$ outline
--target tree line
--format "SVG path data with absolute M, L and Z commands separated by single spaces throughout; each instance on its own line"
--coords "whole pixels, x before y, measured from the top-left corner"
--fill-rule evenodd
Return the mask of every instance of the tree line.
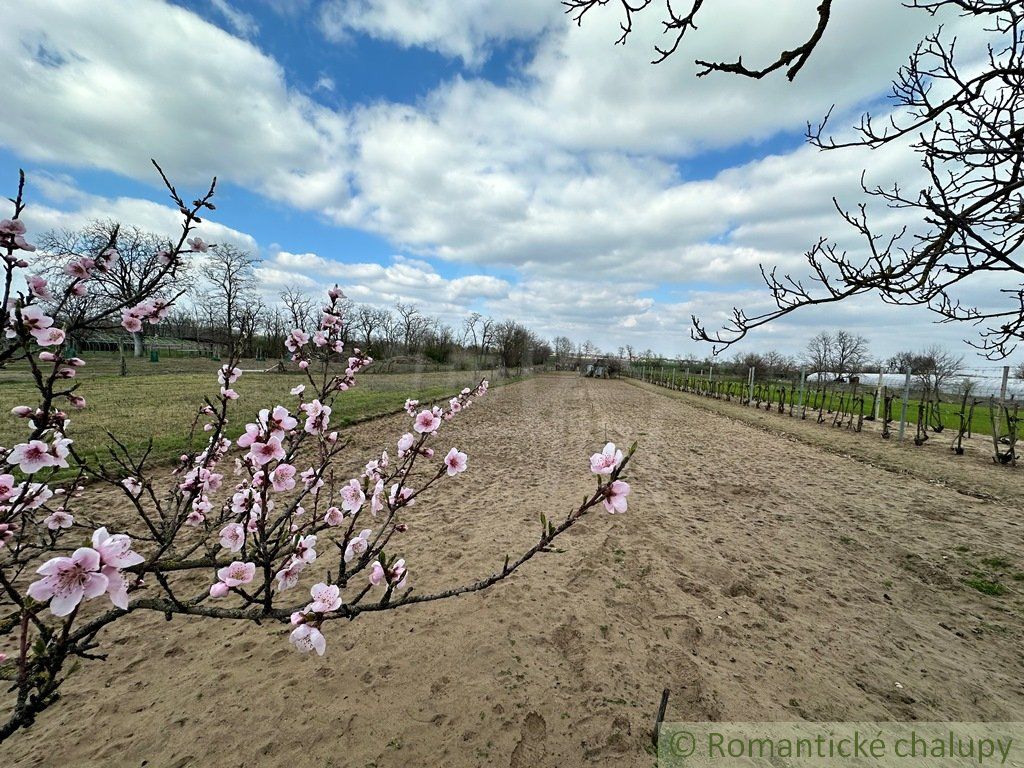
M 160 326 L 162 336 L 223 348 L 225 354 L 255 357 L 282 349 L 285 338 L 293 328 L 312 329 L 319 323 L 321 299 L 297 286 L 288 286 L 271 299 L 261 288 L 258 270 L 262 259 L 249 251 L 227 243 L 212 247 L 200 241 L 192 264 L 159 287 L 158 293 L 184 294 Z M 345 347 L 358 347 L 380 361 L 407 355 L 445 365 L 461 362 L 478 367 L 495 364 L 505 368 L 519 368 L 545 364 L 554 352 L 546 340 L 514 318 L 501 320 L 472 311 L 455 328 L 413 303 L 400 301 L 389 307 L 344 300 L 342 310 Z M 76 230 L 56 230 L 44 234 L 39 241 L 41 270 L 57 295 L 74 280 L 71 266 L 83 259 L 95 260 L 111 242 L 116 242 L 120 256 L 107 272 L 99 274 L 86 294 L 76 297 L 62 312 L 84 317 L 105 315 L 100 309 L 118 307 L 155 273 L 162 253 L 168 246 L 166 239 L 133 226 L 124 226 L 112 220 L 95 220 Z M 117 329 L 107 316 L 104 323 L 79 329 L 82 342 L 93 331 Z M 135 357 L 143 355 L 147 340 L 142 332 L 131 333 Z

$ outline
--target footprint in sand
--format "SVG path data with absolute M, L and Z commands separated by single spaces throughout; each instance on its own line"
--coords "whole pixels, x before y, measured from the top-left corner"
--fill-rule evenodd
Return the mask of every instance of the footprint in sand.
M 530 712 L 526 717 L 522 727 L 520 738 L 511 755 L 510 768 L 530 768 L 540 764 L 542 759 L 546 754 L 544 743 L 547 734 L 546 723 L 543 717 L 535 712 Z

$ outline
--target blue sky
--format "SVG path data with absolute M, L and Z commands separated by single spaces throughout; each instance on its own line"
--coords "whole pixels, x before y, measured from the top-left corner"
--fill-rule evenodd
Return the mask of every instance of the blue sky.
M 899 63 L 935 21 L 880 0 L 843 8 L 797 83 L 694 77 L 693 57 L 741 48 L 749 58 L 765 57 L 791 43 L 815 3 L 804 0 L 769 7 L 755 0 L 726 0 L 683 54 L 655 68 L 648 63 L 659 33 L 655 14 L 641 20 L 627 46 L 613 46 L 619 18 L 606 8 L 577 29 L 554 0 L 435 0 L 179 0 L 134 0 L 130 14 L 116 0 L 40 0 L 8 10 L 0 37 L 0 75 L 13 98 L 0 129 L 0 179 L 14 179 L 18 166 L 29 171 L 35 229 L 77 225 L 104 213 L 156 230 L 173 230 L 174 218 L 147 159 L 156 156 L 182 190 L 196 191 L 215 173 L 222 181 L 207 235 L 249 247 L 265 259 L 261 274 L 268 301 L 286 284 L 313 291 L 337 281 L 357 300 L 381 305 L 410 300 L 454 325 L 470 310 L 520 318 L 545 335 L 564 334 L 611 349 L 624 344 L 671 353 L 705 354 L 688 336 L 689 314 L 722 319 L 734 304 L 763 307 L 757 264 L 799 269 L 803 250 L 821 234 L 848 238 L 835 219 L 831 197 L 857 203 L 859 175 L 864 166 L 881 181 L 914 179 L 917 163 L 910 153 L 818 153 L 803 145 L 803 129 L 834 104 L 838 127 L 852 123 L 865 106 L 878 106 Z M 882 329 L 896 316 L 879 302 L 868 300 L 830 312 L 808 312 L 771 327 L 746 344 L 797 352 L 816 330 L 839 323 L 873 337 L 881 355 L 901 344 L 960 343 L 956 329 L 934 327 L 925 313 L 900 313 L 905 332 L 898 340 Z M 861 56 L 865 38 L 876 42 L 871 58 Z

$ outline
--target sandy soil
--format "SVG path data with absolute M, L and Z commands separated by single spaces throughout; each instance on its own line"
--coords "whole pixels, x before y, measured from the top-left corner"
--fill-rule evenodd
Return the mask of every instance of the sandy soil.
M 469 451 L 470 467 L 445 505 L 418 504 L 405 548 L 416 587 L 427 590 L 491 572 L 509 552 L 533 543 L 539 513 L 562 514 L 591 486 L 585 458 L 608 438 L 622 444 L 639 439 L 629 512 L 623 516 L 596 515 L 566 534 L 564 553 L 541 556 L 508 581 L 483 594 L 331 626 L 326 658 L 301 658 L 290 650 L 284 629 L 133 615 L 110 629 L 110 661 L 86 665 L 66 686 L 64 700 L 1 748 L 6 766 L 513 766 L 652 765 L 645 746 L 663 688 L 671 689 L 668 720 L 1024 719 L 1024 583 L 1001 576 L 1010 591 L 999 598 L 982 594 L 963 583 L 987 558 L 1004 557 L 1010 570 L 1024 571 L 1024 513 L 1017 498 L 976 498 L 914 474 L 901 474 L 757 428 L 653 389 L 624 382 L 549 376 L 499 389 L 447 429 L 443 439 Z M 405 424 L 400 416 L 355 428 L 356 445 L 377 447 Z M 1007 487 L 1024 483 L 1019 469 Z

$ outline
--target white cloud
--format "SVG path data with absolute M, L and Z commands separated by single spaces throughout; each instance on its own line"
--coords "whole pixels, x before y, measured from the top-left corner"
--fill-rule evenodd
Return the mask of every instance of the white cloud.
M 258 34 L 259 30 L 258 24 L 253 16 L 235 7 L 225 0 L 209 0 L 212 7 L 224 18 L 235 33 L 245 38 L 253 38 Z
M 336 42 L 347 42 L 351 32 L 358 32 L 394 42 L 406 47 L 425 47 L 447 56 L 460 58 L 469 66 L 478 66 L 486 60 L 494 43 L 534 37 L 560 18 L 559 5 L 551 0 L 430 0 L 328 0 L 321 7 L 318 24 L 327 39 Z
M 288 86 L 281 66 L 250 43 L 237 38 L 183 9 L 155 0 L 136 0 L 129 11 L 116 0 L 92 0 L 67 3 L 44 0 L 5 11 L 0 31 L 0 82 L 6 94 L 4 119 L 0 124 L 0 143 L 33 160 L 105 169 L 151 182 L 157 181 L 148 160 L 155 155 L 176 181 L 195 182 L 217 173 L 225 180 L 248 186 L 275 200 L 313 209 L 345 201 L 346 120 L 342 114 L 326 109 Z

